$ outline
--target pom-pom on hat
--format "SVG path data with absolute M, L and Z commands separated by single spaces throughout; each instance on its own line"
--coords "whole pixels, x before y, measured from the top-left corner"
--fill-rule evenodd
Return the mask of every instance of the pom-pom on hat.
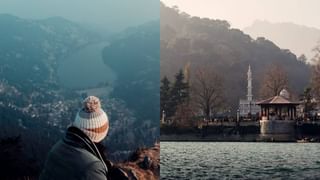
M 101 104 L 99 98 L 98 98 L 94 96 L 88 96 L 83 102 L 83 106 L 77 114 L 75 119 L 72 125 L 80 129 L 94 142 L 99 142 L 103 140 L 107 134 L 109 127 L 109 121 L 107 115 L 101 108 Z

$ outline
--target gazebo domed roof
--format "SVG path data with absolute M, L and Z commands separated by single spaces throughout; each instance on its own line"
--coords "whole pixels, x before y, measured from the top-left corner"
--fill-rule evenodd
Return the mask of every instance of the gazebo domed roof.
M 290 94 L 286 89 L 282 89 L 279 94 L 280 96 L 286 98 L 286 99 L 290 99 Z
M 287 105 L 291 104 L 293 105 L 297 105 L 300 103 L 298 102 L 290 101 L 290 93 L 285 89 L 281 90 L 281 91 L 278 96 L 275 96 L 268 99 L 263 100 L 259 102 L 256 103 L 259 105 L 273 104 L 282 105 Z

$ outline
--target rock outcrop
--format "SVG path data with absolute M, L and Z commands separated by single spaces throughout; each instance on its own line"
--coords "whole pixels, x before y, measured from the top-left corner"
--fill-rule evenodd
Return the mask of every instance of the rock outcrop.
M 120 168 L 124 171 L 125 171 L 128 176 L 128 179 L 147 180 L 155 180 L 159 179 L 160 175 L 160 144 L 156 143 L 154 147 L 148 148 L 142 148 L 138 149 L 129 157 L 128 161 L 121 163 L 116 164 L 115 166 Z

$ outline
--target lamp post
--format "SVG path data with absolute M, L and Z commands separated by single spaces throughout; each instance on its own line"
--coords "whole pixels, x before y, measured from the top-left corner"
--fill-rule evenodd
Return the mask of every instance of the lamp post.
M 165 111 L 163 109 L 162 114 L 162 124 L 166 123 L 165 122 Z
M 240 111 L 241 110 L 237 109 L 237 120 L 236 118 L 237 122 L 237 126 L 239 124 L 240 118 Z

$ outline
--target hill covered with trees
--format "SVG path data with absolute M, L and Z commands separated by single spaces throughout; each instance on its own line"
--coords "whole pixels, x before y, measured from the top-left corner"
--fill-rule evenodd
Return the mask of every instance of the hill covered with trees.
M 253 94 L 255 99 L 260 99 L 265 96 L 261 92 L 262 86 L 268 72 L 275 66 L 279 67 L 287 77 L 288 81 L 286 85 L 290 92 L 297 97 L 309 83 L 310 79 L 310 67 L 304 62 L 299 60 L 296 55 L 288 50 L 284 50 L 275 45 L 272 41 L 262 37 L 255 39 L 252 38 L 238 29 L 232 29 L 227 21 L 210 19 L 206 18 L 193 17 L 183 12 L 181 12 L 176 8 L 170 8 L 161 3 L 160 16 L 161 14 L 160 31 L 160 55 L 161 59 L 160 63 L 161 77 L 167 76 L 170 81 L 174 81 L 174 75 L 181 69 L 188 67 L 189 71 L 188 75 L 190 80 L 190 84 L 196 83 L 199 73 L 199 69 L 206 69 L 213 72 L 215 76 L 219 77 L 207 81 L 215 83 L 219 78 L 219 84 L 223 87 L 224 108 L 233 110 L 233 113 L 238 108 L 239 98 L 246 98 L 247 74 L 248 66 L 251 65 L 253 76 Z
M 84 97 L 88 95 L 94 87 L 84 87 L 80 89 L 68 88 L 61 83 L 61 76 L 59 76 L 58 69 L 69 56 L 84 49 L 88 46 L 106 42 L 104 50 L 97 53 L 105 59 L 101 64 L 109 66 L 116 72 L 117 78 L 115 84 L 97 84 L 99 91 L 108 91 L 99 86 L 106 86 L 114 92 L 106 92 L 99 97 L 102 101 L 103 108 L 108 114 L 110 121 L 110 131 L 104 142 L 110 159 L 115 160 L 122 160 L 138 147 L 152 146 L 159 137 L 159 40 L 159 21 L 148 23 L 142 26 L 129 28 L 125 31 L 116 33 L 107 37 L 89 29 L 60 17 L 56 17 L 40 20 L 25 19 L 6 14 L 0 14 L 0 20 L 0 125 L 2 129 L 0 133 L 0 145 L 3 149 L 0 153 L 0 166 L 9 169 L 5 175 L 11 177 L 14 171 L 20 179 L 22 176 L 31 177 L 36 177 L 39 173 L 50 149 L 64 134 L 67 127 L 73 120 Z M 103 77 L 107 83 L 109 78 L 101 74 L 97 75 Z M 21 159 L 27 164 L 16 164 Z M 9 155 L 6 151 L 12 151 Z
M 111 96 L 115 98 L 123 99 L 129 109 L 133 110 L 136 120 L 132 126 L 132 130 L 141 137 L 145 144 L 152 145 L 159 136 L 159 95 L 159 73 L 159 21 L 153 21 L 137 27 L 131 28 L 124 32 L 125 36 L 121 36 L 111 41 L 111 45 L 104 48 L 103 53 L 104 62 L 114 70 L 117 74 L 118 78 Z M 137 143 L 137 141 L 132 141 L 132 143 Z

